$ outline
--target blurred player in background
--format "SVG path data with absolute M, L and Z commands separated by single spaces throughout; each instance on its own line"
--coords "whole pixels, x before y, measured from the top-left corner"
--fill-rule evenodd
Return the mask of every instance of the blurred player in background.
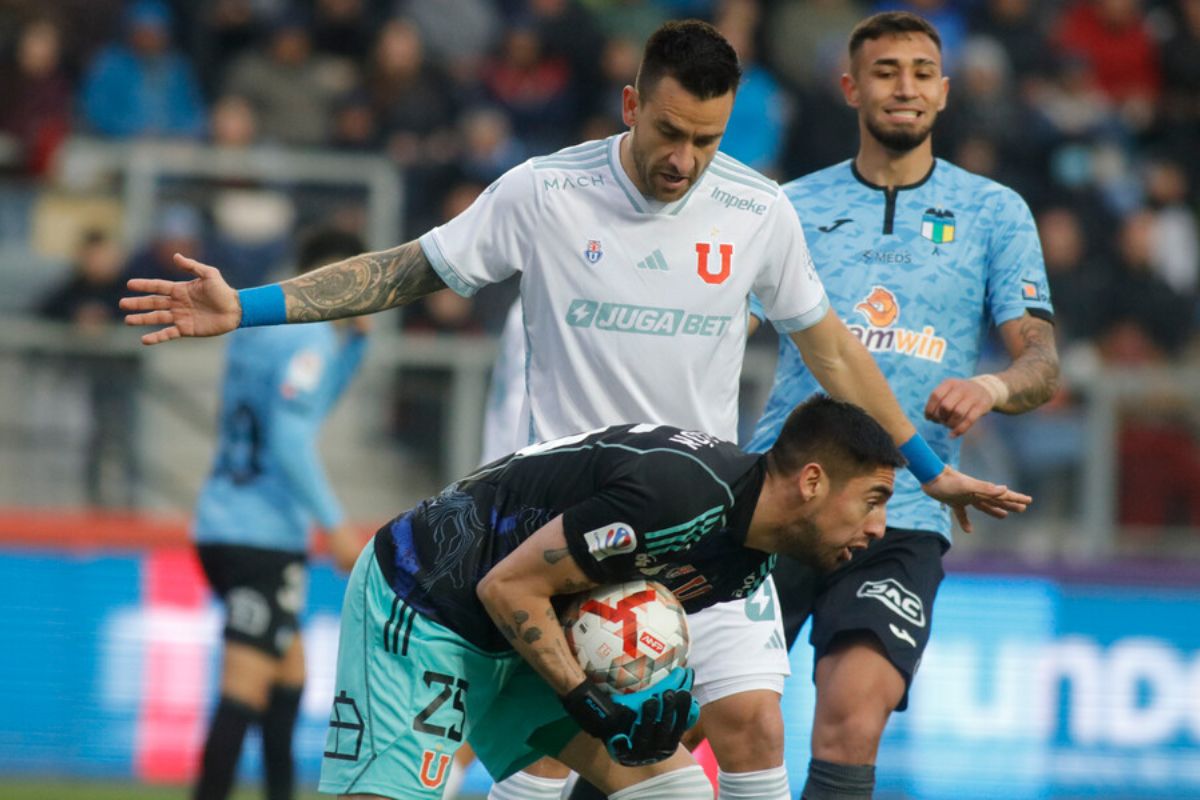
M 623 89 L 623 115 L 631 131 L 530 160 L 495 181 L 466 212 L 415 241 L 344 261 L 280 284 L 234 292 L 216 269 L 179 255 L 177 263 L 197 277 L 189 282 L 134 280 L 128 286 L 151 296 L 122 299 L 128 325 L 167 325 L 142 337 L 145 344 L 226 333 L 239 327 L 338 318 L 400 306 L 446 286 L 464 295 L 520 272 L 525 331 L 529 442 L 628 421 L 663 422 L 731 439 L 736 436 L 738 384 L 744 353 L 750 292 L 759 297 L 774 325 L 796 343 L 807 364 L 831 395 L 863 406 L 898 442 L 927 492 L 952 506 L 965 526 L 968 505 L 998 517 L 1024 509 L 1030 498 L 947 468 L 915 431 L 864 345 L 832 314 L 809 255 L 799 221 L 778 185 L 718 151 L 741 72 L 732 46 L 708 24 L 690 21 L 666 23 L 648 40 L 636 84 Z M 697 687 L 723 791 L 735 796 L 781 800 L 788 797 L 779 696 L 789 667 L 777 615 L 749 609 L 744 599 L 716 606 L 692 620 Z M 493 798 L 554 798 L 559 789 L 543 782 Z
M 336 566 L 348 572 L 362 547 L 324 475 L 317 450 L 319 428 L 360 365 L 366 346 L 365 328 L 358 319 L 351 325 L 330 324 L 237 331 L 229 345 L 220 416 L 218 446 L 213 469 L 200 494 L 192 530 L 205 575 L 226 606 L 220 698 L 209 728 L 195 799 L 212 800 L 229 796 L 247 727 L 258 724 L 261 735 L 268 800 L 293 797 L 292 738 L 306 675 L 299 623 L 307 591 L 306 554 L 312 521 L 321 528 Z M 358 236 L 325 229 L 305 240 L 298 255 L 300 272 L 362 251 Z
M 663 583 L 689 612 L 753 593 L 773 568 L 776 552 L 786 552 L 823 573 L 883 532 L 895 468 L 904 462 L 890 436 L 860 408 L 821 396 L 795 410 L 778 442 L 766 456 L 751 456 L 709 434 L 653 424 L 615 426 L 527 447 L 477 470 L 383 526 L 354 567 L 342 614 L 334 721 L 327 739 L 321 789 L 358 797 L 437 798 L 456 747 L 469 738 L 489 772 L 498 780 L 543 755 L 554 755 L 616 798 L 695 800 L 712 797 L 708 780 L 678 740 L 699 709 L 690 694 L 690 670 L 680 669 L 638 694 L 610 694 L 588 679 L 568 646 L 552 598 L 643 577 Z
M 850 72 L 841 79 L 846 101 L 859 112 L 860 146 L 857 157 L 791 182 L 783 188 L 799 214 L 833 309 L 868 346 L 912 420 L 923 417 L 917 429 L 948 464 L 959 463 L 960 437 L 987 412 L 1026 413 L 1050 399 L 1057 385 L 1058 365 L 1045 267 L 1034 222 L 1026 203 L 1012 190 L 933 157 L 930 133 L 948 93 L 937 30 L 919 16 L 894 11 L 869 17 L 849 36 Z M 890 713 L 907 707 L 908 689 L 930 636 L 934 598 L 943 576 L 941 560 L 950 543 L 950 514 L 908 474 L 898 475 L 887 535 L 829 577 L 820 580 L 796 562 L 783 558 L 776 574 L 790 647 L 811 612 L 817 698 L 806 800 L 870 798 L 878 745 Z M 775 384 L 749 449 L 763 452 L 775 441 L 791 408 L 822 388 L 793 342 L 782 338 Z M 996 326 L 1012 363 L 998 374 L 974 374 L 989 322 Z

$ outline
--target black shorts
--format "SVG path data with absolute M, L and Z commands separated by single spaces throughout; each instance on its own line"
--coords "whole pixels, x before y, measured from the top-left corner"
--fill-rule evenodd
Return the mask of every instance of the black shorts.
M 305 605 L 307 589 L 306 555 L 302 553 L 225 544 L 202 544 L 197 546 L 198 556 L 209 584 L 225 604 L 226 614 L 223 635 L 225 640 L 245 644 L 277 658 L 285 654 L 299 630 L 299 617 Z
M 930 637 L 934 601 L 944 574 L 941 560 L 949 545 L 943 537 L 933 532 L 888 528 L 885 537 L 872 541 L 866 550 L 856 552 L 852 561 L 820 579 L 813 570 L 794 560 L 781 558 L 774 574 L 789 650 L 809 615 L 814 619 L 810 641 L 814 649 L 814 666 L 840 635 L 857 632 L 872 632 L 883 646 L 888 658 L 905 679 L 906 689 L 897 711 L 907 708 L 908 691 Z

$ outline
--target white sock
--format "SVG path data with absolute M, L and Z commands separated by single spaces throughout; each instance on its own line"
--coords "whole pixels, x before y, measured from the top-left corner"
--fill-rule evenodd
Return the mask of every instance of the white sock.
M 694 765 L 658 775 L 609 795 L 609 800 L 712 800 L 712 787 L 702 768 Z
M 501 782 L 494 784 L 488 794 L 488 800 L 560 800 L 561 794 L 566 783 L 566 779 L 546 778 L 535 776 L 522 772 L 518 772 Z
M 786 767 L 782 765 L 771 769 L 748 772 L 729 773 L 718 769 L 718 800 L 790 800 L 790 794 Z

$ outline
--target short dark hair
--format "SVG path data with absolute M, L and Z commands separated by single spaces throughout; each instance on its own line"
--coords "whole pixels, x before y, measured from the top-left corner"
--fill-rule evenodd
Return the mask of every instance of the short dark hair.
M 873 15 L 859 22 L 851 32 L 848 47 L 851 62 L 865 41 L 871 41 L 887 36 L 911 33 L 924 34 L 932 40 L 940 53 L 942 49 L 941 39 L 935 27 L 925 19 L 913 13 L 901 11 L 889 11 Z
M 711 24 L 695 19 L 667 22 L 657 29 L 646 43 L 635 83 L 638 92 L 646 96 L 664 76 L 672 76 L 690 93 L 703 101 L 721 96 L 737 89 L 742 73 L 736 52 L 722 34 Z
M 768 465 L 771 470 L 782 475 L 794 474 L 808 463 L 819 463 L 836 483 L 864 474 L 873 469 L 886 466 L 901 467 L 907 462 L 886 430 L 860 407 L 819 393 L 796 407 L 789 415 L 775 443 L 768 452 Z
M 313 231 L 302 240 L 297 253 L 297 272 L 302 273 L 364 252 L 366 248 L 361 238 L 357 235 L 338 228 L 324 227 Z

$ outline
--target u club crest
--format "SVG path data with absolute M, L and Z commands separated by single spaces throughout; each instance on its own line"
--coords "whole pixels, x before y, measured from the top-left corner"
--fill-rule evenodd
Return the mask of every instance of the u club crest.
M 600 240 L 588 240 L 583 255 L 590 264 L 596 264 L 603 256 L 601 244 Z

